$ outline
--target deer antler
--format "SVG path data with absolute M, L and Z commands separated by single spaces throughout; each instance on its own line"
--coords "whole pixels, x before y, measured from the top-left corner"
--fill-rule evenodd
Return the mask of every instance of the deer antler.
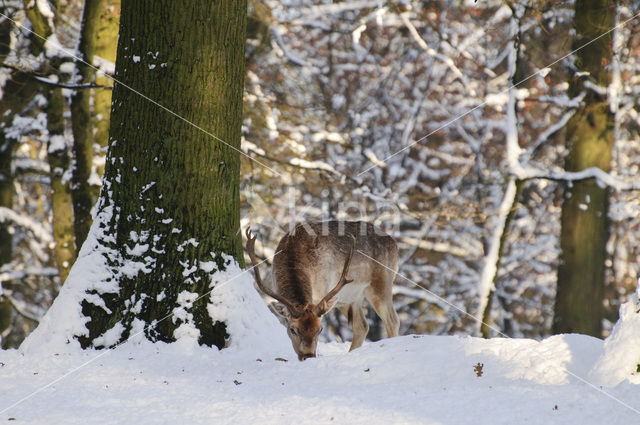
M 322 306 L 329 302 L 344 286 L 353 281 L 354 280 L 347 280 L 346 277 L 350 264 L 353 254 L 356 242 L 356 238 L 353 234 L 350 235 L 352 239 L 352 243 L 343 267 L 343 270 L 339 280 L 335 287 L 328 293 L 325 296 L 321 301 L 314 306 L 316 310 L 320 311 L 323 309 Z
M 251 260 L 254 270 L 255 280 L 260 290 L 265 294 L 275 299 L 287 307 L 293 317 L 297 317 L 303 313 L 287 300 L 281 296 L 267 288 L 263 283 L 260 276 L 255 255 L 255 241 L 257 237 L 251 233 L 250 227 L 246 231 L 247 240 L 246 247 L 247 252 Z

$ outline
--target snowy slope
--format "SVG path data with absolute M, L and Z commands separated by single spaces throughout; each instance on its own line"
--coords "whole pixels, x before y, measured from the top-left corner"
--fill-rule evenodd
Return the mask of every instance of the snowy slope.
M 0 423 L 14 417 L 16 424 L 51 424 L 55 423 L 102 424 L 226 423 L 241 424 L 359 423 L 374 424 L 597 424 L 640 423 L 640 387 L 627 381 L 603 393 L 570 374 L 584 378 L 602 351 L 602 341 L 581 335 L 561 335 L 543 341 L 434 336 L 405 336 L 368 344 L 349 354 L 345 344 L 321 344 L 319 358 L 298 362 L 290 348 L 234 347 L 220 351 L 183 342 L 174 344 L 127 343 L 111 351 L 82 351 L 72 344 L 63 352 L 21 354 L 18 350 L 0 352 Z M 6 410 L 12 404 L 78 367 L 76 371 L 19 404 Z M 276 341 L 283 330 L 276 327 L 273 331 Z M 477 366 L 482 364 L 480 377 Z

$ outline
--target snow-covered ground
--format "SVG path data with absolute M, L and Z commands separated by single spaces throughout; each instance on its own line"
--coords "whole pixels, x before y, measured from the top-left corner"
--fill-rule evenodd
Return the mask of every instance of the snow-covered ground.
M 638 294 L 621 309 L 621 318 L 607 341 L 581 335 L 558 335 L 542 341 L 503 338 L 487 340 L 469 337 L 408 335 L 367 344 L 349 354 L 347 344 L 319 344 L 319 357 L 299 363 L 283 328 L 260 299 L 248 272 L 232 267 L 225 273 L 213 273 L 211 282 L 221 282 L 211 292 L 210 314 L 226 321 L 232 340 L 225 350 L 197 346 L 197 329 L 184 333 L 175 344 L 149 343 L 139 332 L 113 350 L 82 350 L 71 335 L 83 327 L 84 319 L 78 313 L 76 304 L 91 275 L 73 271 L 48 313 L 19 350 L 0 351 L 0 423 L 33 424 L 318 424 L 556 424 L 640 424 L 640 376 L 635 373 L 640 353 L 640 319 Z M 73 267 L 77 270 L 92 257 L 86 256 Z
M 205 424 L 348 424 L 363 423 L 370 424 L 625 424 L 640 423 L 640 385 L 627 380 L 612 388 L 592 386 L 580 379 L 589 380 L 589 371 L 603 351 L 603 341 L 580 335 L 560 335 L 541 341 L 439 336 L 405 336 L 368 344 L 349 354 L 347 344 L 320 344 L 318 358 L 299 362 L 282 337 L 285 330 L 274 326 L 273 345 L 268 347 L 244 345 L 221 350 L 204 348 L 190 343 L 154 344 L 145 341 L 129 342 L 109 351 L 82 351 L 72 343 L 53 353 L 39 349 L 27 354 L 17 350 L 0 352 L 0 422 L 10 420 L 20 424 L 162 424 L 166 423 Z

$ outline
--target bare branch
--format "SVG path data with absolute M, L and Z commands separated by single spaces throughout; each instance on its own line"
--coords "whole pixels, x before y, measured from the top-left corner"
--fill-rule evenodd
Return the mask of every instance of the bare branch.
M 25 75 L 39 82 L 49 86 L 54 87 L 70 89 L 77 90 L 97 88 L 101 88 L 111 90 L 114 88 L 111 86 L 98 85 L 94 83 L 77 85 L 66 84 L 57 82 L 39 75 L 33 70 L 22 69 L 16 66 L 4 63 L 2 66 Z

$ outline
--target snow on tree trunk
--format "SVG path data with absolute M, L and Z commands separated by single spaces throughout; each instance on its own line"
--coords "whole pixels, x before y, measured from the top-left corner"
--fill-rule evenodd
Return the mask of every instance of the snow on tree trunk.
M 239 153 L 241 128 L 243 87 L 246 2 L 183 2 L 178 9 L 172 1 L 123 1 L 111 117 L 109 149 L 101 193 L 94 222 L 67 281 L 47 316 L 24 346 L 33 346 L 66 336 L 76 337 L 82 347 L 110 347 L 135 335 L 143 335 L 150 340 L 171 342 L 181 337 L 197 340 L 201 344 L 224 347 L 237 324 L 228 327 L 224 322 L 245 312 L 250 324 L 257 313 L 243 311 L 260 299 L 251 286 L 248 272 L 237 277 L 243 264 L 242 240 L 239 230 Z M 230 313 L 226 295 L 239 290 L 236 313 Z
M 566 184 L 561 219 L 561 259 L 558 269 L 558 279 L 553 328 L 554 333 L 578 332 L 600 337 L 601 333 L 601 322 L 605 312 L 603 307 L 606 249 L 609 234 L 608 207 L 608 188 L 603 187 L 594 179 Z M 595 166 L 606 172 L 610 171 L 613 142 L 613 115 L 609 107 L 606 94 L 602 95 L 584 82 L 595 83 L 606 90 L 610 80 L 610 72 L 607 67 L 612 58 L 611 33 L 580 49 L 576 54 L 576 65 L 580 71 L 588 72 L 587 76 L 575 76 L 570 89 L 571 95 L 576 96 L 583 90 L 587 91 L 584 101 L 567 125 L 567 135 L 569 150 L 565 168 L 569 171 L 579 171 Z M 581 0 L 576 2 L 574 22 L 577 36 L 576 47 L 594 39 L 614 26 L 615 9 L 608 0 Z

